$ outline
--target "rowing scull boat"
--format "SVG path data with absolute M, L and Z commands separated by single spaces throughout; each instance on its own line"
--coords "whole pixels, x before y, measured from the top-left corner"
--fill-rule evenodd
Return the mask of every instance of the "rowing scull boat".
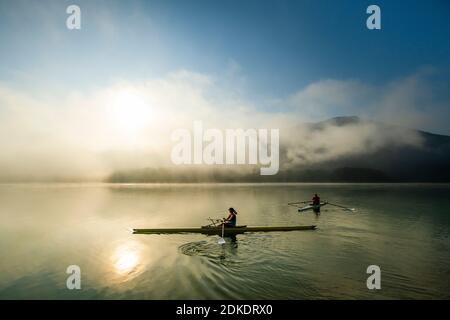
M 329 203 L 325 202 L 321 202 L 320 205 L 318 205 L 310 204 L 304 207 L 298 209 L 298 212 L 302 212 L 307 211 L 312 209 L 315 212 L 320 212 L 320 208 L 325 205 Z
M 195 228 L 168 228 L 146 229 L 133 229 L 133 234 L 169 234 L 192 233 L 196 233 L 212 235 L 222 235 L 222 226 L 215 226 L 211 227 L 207 227 Z M 309 230 L 313 230 L 317 227 L 313 225 L 306 225 L 302 226 L 275 226 L 271 227 L 257 226 L 252 227 L 244 226 L 228 227 L 224 228 L 224 234 L 227 235 L 241 234 L 247 232 L 266 232 L 289 231 Z

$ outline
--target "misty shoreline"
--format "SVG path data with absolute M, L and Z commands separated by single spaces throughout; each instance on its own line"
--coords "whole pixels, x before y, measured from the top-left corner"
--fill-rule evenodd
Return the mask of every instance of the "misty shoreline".
M 247 164 L 223 165 L 216 164 L 210 165 L 185 164 L 177 165 L 168 163 L 152 164 L 152 160 L 160 158 L 162 151 L 145 157 L 147 164 L 142 163 L 142 153 L 127 154 L 128 161 L 119 161 L 116 154 L 104 154 L 99 159 L 110 164 L 101 171 L 89 170 L 74 170 L 81 167 L 83 163 L 75 165 L 59 161 L 37 161 L 33 169 L 7 166 L 0 173 L 0 183 L 414 183 L 418 182 L 441 183 L 450 182 L 450 168 L 448 164 L 450 157 L 450 136 L 438 135 L 418 130 L 408 129 L 350 116 L 333 118 L 328 120 L 290 129 L 297 134 L 290 137 L 279 147 L 279 172 L 274 175 L 260 175 L 260 166 Z M 361 136 L 361 130 L 366 133 Z

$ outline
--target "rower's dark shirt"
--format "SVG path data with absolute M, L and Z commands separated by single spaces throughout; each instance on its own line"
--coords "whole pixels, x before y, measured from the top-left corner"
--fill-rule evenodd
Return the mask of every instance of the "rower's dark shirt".
M 228 223 L 232 225 L 236 225 L 236 219 L 237 221 L 236 216 L 235 214 L 231 214 L 230 213 L 231 217 L 228 222 Z
M 314 196 L 312 200 L 314 205 L 316 205 L 320 204 L 320 197 L 316 196 L 318 197 Z

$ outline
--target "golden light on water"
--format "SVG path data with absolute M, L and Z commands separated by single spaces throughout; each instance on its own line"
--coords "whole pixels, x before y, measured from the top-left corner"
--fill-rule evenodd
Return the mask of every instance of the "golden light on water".
M 118 247 L 115 252 L 113 257 L 114 265 L 114 269 L 117 274 L 121 275 L 128 274 L 136 270 L 139 265 L 140 261 L 140 257 L 139 252 L 136 247 L 132 244 L 125 244 Z
M 119 256 L 117 261 L 115 265 L 116 270 L 120 273 L 123 273 L 128 272 L 134 269 L 134 267 L 138 264 L 139 260 L 139 258 L 135 252 L 125 252 Z

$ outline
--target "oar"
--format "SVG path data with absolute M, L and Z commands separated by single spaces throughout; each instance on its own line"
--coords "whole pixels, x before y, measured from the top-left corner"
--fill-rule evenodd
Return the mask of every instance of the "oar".
M 215 225 L 221 221 L 223 220 L 221 219 L 213 219 L 209 217 L 207 220 L 211 221 L 211 225 L 210 223 L 209 226 L 217 226 Z
M 297 204 L 302 204 L 309 203 L 312 201 L 308 200 L 310 201 L 303 201 L 295 202 L 291 202 L 286 205 L 288 205 L 296 207 L 298 207 Z
M 338 207 L 342 208 L 349 211 L 353 211 L 352 212 L 356 210 L 353 208 L 351 208 L 343 206 L 336 204 L 332 204 L 334 203 L 327 202 L 327 204 Z
M 218 240 L 218 244 L 222 245 L 226 243 L 224 237 L 224 221 L 222 224 L 222 237 Z

